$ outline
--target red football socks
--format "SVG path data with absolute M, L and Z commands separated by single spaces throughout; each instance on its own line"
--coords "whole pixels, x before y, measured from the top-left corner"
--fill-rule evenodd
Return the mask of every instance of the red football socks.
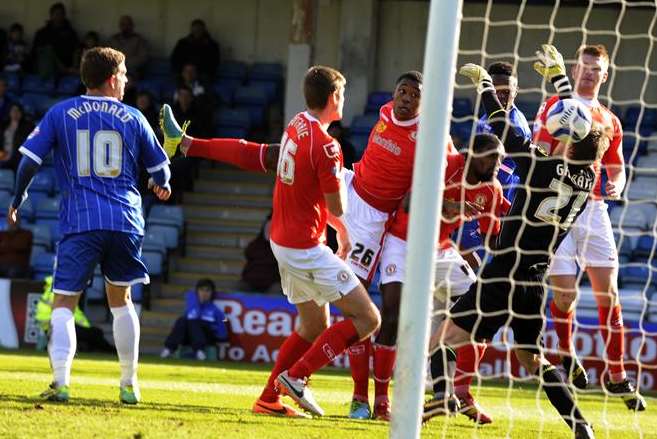
M 377 344 L 373 344 L 373 360 L 375 388 L 375 401 L 382 397 L 388 398 L 388 391 L 393 372 L 396 355 L 396 347 Z
M 558 308 L 553 300 L 550 304 L 550 309 L 555 329 L 558 336 L 560 350 L 567 352 L 571 352 L 572 348 L 572 335 L 573 311 L 562 311 Z
M 457 356 L 456 371 L 454 381 L 454 389 L 456 394 L 460 395 L 468 393 L 472 381 L 486 350 L 487 345 L 483 343 L 466 344 L 457 350 Z
M 223 138 L 205 139 L 201 139 L 193 138 L 190 146 L 187 152 L 187 157 L 199 157 L 221 162 L 231 164 L 247 171 L 260 172 L 267 172 L 264 159 L 268 145 L 250 142 L 240 139 Z
M 619 304 L 611 308 L 603 307 L 598 307 L 600 329 L 602 337 L 605 343 L 608 365 L 611 381 L 616 382 L 623 381 L 626 377 L 623 361 L 624 351 L 624 331 L 621 307 Z
M 320 334 L 306 353 L 288 370 L 289 376 L 296 378 L 303 378 L 308 377 L 344 352 L 347 347 L 359 340 L 359 336 L 351 319 L 346 319 L 332 325 Z
M 370 356 L 372 348 L 371 340 L 369 337 L 350 346 L 347 351 L 349 356 L 349 360 L 352 378 L 354 383 L 353 399 L 365 402 L 368 402 L 368 390 L 370 370 Z
M 274 402 L 278 400 L 279 395 L 275 390 L 274 385 L 274 381 L 279 374 L 293 365 L 310 347 L 312 343 L 302 338 L 297 332 L 293 332 L 283 343 L 279 350 L 275 364 L 271 372 L 267 383 L 260 397 L 261 400 L 267 402 Z

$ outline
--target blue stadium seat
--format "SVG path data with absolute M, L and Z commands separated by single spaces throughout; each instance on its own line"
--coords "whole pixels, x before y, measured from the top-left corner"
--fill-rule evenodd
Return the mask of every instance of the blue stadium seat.
M 468 98 L 454 98 L 453 101 L 452 115 L 455 117 L 462 117 L 469 116 L 473 115 L 473 106 L 471 100 Z
M 269 97 L 265 88 L 259 85 L 250 85 L 238 87 L 235 91 L 233 98 L 236 105 L 253 105 L 266 106 L 269 102 Z
M 282 81 L 283 77 L 283 66 L 279 63 L 254 63 L 249 72 L 248 76 L 251 81 L 255 80 L 276 81 Z
M 261 127 L 265 124 L 266 120 L 267 111 L 267 107 L 263 105 L 237 105 L 236 109 L 240 110 L 244 110 L 248 111 L 250 120 L 253 127 Z
M 220 64 L 217 74 L 217 78 L 228 79 L 235 79 L 240 81 L 240 83 L 243 83 L 247 77 L 248 68 L 246 64 L 242 62 L 232 61 L 228 61 Z
M 636 129 L 640 114 L 641 110 L 641 106 L 631 106 L 626 109 L 623 120 L 623 126 L 625 130 L 633 131 Z
M 222 108 L 217 113 L 215 120 L 217 126 L 226 127 L 235 127 L 249 130 L 251 127 L 251 121 L 249 111 L 244 109 L 232 109 Z
M 280 97 L 280 86 L 281 82 L 272 80 L 251 80 L 249 83 L 250 86 L 255 86 L 263 89 L 266 93 L 269 102 L 277 101 Z
M 44 79 L 37 75 L 33 74 L 29 74 L 24 77 L 21 85 L 23 93 L 31 93 L 48 94 L 52 94 L 55 90 L 55 84 L 54 79 Z
M 0 191 L 0 209 L 4 212 L 8 211 L 7 210 L 9 205 L 13 199 L 13 196 L 9 193 L 5 191 Z M 5 216 L 3 215 L 4 216 L 0 216 L 1 217 Z
M 647 283 L 649 279 L 650 273 L 650 268 L 645 265 L 635 264 L 624 267 L 620 269 L 619 274 L 623 288 L 627 288 L 631 285 L 637 288 L 643 288 Z
M 165 81 L 161 83 L 160 92 L 160 101 L 171 103 L 173 102 L 173 98 L 175 94 L 176 90 L 176 84 L 172 81 Z
M 640 128 L 649 131 L 657 131 L 657 109 L 651 108 L 644 108 L 644 111 L 641 120 L 640 124 Z
M 164 258 L 159 252 L 143 251 L 142 254 L 142 258 L 145 264 L 148 271 L 149 275 L 154 276 L 159 276 L 163 274 L 163 266 Z
M 222 138 L 248 138 L 249 130 L 244 128 L 238 127 L 228 127 L 219 125 L 215 129 L 215 136 Z
M 76 95 L 81 85 L 80 77 L 76 75 L 68 75 L 60 78 L 57 85 L 56 91 L 57 95 L 68 96 Z
M 59 219 L 59 204 L 60 200 L 54 197 L 52 198 L 44 198 L 40 200 L 36 206 L 35 213 L 37 219 Z
M 21 84 L 20 75 L 16 72 L 3 72 L 2 77 L 6 80 L 8 89 L 14 93 L 19 94 L 21 93 Z
M 175 226 L 153 225 L 148 227 L 149 232 L 162 236 L 167 249 L 175 249 L 178 245 L 179 234 L 178 230 Z
M 631 259 L 633 251 L 633 247 L 631 241 L 625 238 L 621 241 L 620 239 L 616 239 L 617 247 L 619 242 L 621 242 L 620 247 L 618 250 L 619 254 L 619 257 L 625 257 L 629 259 Z
M 366 148 L 369 138 L 369 133 L 365 134 L 354 134 L 352 133 L 349 138 L 356 151 L 356 158 L 359 159 L 362 155 Z
M 222 103 L 226 105 L 232 105 L 233 101 L 233 97 L 236 89 L 240 86 L 241 82 L 239 80 L 231 79 L 219 79 L 214 83 L 213 89 L 214 93 L 218 96 Z
M 158 79 L 143 79 L 138 81 L 137 88 L 140 91 L 146 91 L 152 95 L 156 100 L 160 100 L 161 94 L 162 82 Z
M 40 170 L 34 177 L 31 184 L 29 188 L 29 193 L 31 194 L 35 192 L 41 192 L 49 195 L 53 194 L 55 185 L 53 176 L 51 172 L 47 171 Z
M 25 221 L 32 222 L 35 217 L 35 210 L 34 205 L 32 200 L 28 196 L 28 199 L 24 201 L 19 209 L 19 213 L 22 220 Z
M 144 237 L 142 245 L 142 251 L 150 251 L 159 252 L 164 257 L 162 258 L 166 257 L 167 251 L 166 242 L 164 236 L 158 234 L 157 231 L 153 231 L 151 228 L 147 228 L 145 231 Z
M 470 120 L 466 121 L 460 122 L 452 122 L 450 128 L 450 133 L 457 138 L 454 143 L 461 143 L 468 144 L 472 131 L 472 126 L 473 122 Z
M 41 116 L 44 112 L 42 110 L 49 105 L 50 101 L 50 96 L 45 94 L 30 93 L 26 93 L 21 96 L 20 101 L 24 108 L 26 113 L 37 116 Z
M 15 178 L 14 171 L 10 169 L 0 169 L 0 192 L 5 192 L 12 195 L 14 188 Z
M 392 100 L 392 93 L 385 91 L 377 91 L 369 94 L 368 97 L 365 110 L 365 113 L 374 113 L 378 115 L 381 106 Z
M 648 235 L 644 235 L 639 237 L 636 247 L 634 249 L 632 254 L 635 261 L 647 261 L 651 257 L 655 243 L 654 237 Z
M 42 224 L 22 224 L 21 227 L 31 231 L 33 235 L 33 239 L 32 243 L 33 247 L 41 247 L 46 251 L 50 251 L 53 247 L 52 236 L 51 231 L 49 226 Z
M 42 252 L 35 255 L 34 254 L 31 258 L 30 264 L 33 270 L 33 279 L 38 280 L 42 280 L 46 277 L 53 274 L 53 272 L 55 257 L 54 253 L 46 252 Z
M 171 75 L 171 66 L 169 58 L 150 58 L 146 66 L 145 77 L 157 77 L 161 78 L 163 77 L 167 77 Z
M 35 218 L 35 224 L 40 225 L 49 226 L 53 244 L 56 244 L 60 239 L 61 241 L 62 235 L 60 229 L 59 219 L 49 218 Z
M 378 114 L 371 113 L 369 114 L 355 116 L 352 122 L 350 127 L 350 131 L 352 135 L 369 135 L 372 129 L 378 120 Z
M 184 226 L 184 213 L 181 206 L 172 206 L 159 204 L 155 204 L 151 209 L 147 219 L 147 225 L 157 225 L 174 226 L 181 232 Z

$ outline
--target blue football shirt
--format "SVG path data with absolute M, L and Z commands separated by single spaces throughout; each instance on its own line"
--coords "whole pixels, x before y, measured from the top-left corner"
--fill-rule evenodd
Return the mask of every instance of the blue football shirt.
M 138 110 L 110 97 L 78 96 L 58 103 L 49 110 L 19 150 L 23 154 L 39 164 L 52 150 L 55 171 L 62 196 L 60 206 L 60 227 L 63 234 L 77 233 L 94 230 L 112 230 L 143 235 L 144 223 L 141 207 L 141 198 L 137 188 L 140 166 L 144 166 L 150 174 L 166 167 L 169 162 L 152 129 L 143 114 Z

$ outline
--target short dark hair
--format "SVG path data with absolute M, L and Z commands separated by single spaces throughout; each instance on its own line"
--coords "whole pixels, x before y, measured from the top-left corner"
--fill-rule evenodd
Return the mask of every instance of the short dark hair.
M 10 33 L 14 31 L 19 31 L 22 33 L 24 32 L 24 28 L 23 28 L 22 24 L 15 22 L 10 26 L 9 31 Z
M 82 83 L 89 89 L 96 89 L 101 87 L 105 81 L 118 72 L 119 67 L 125 60 L 125 55 L 120 51 L 107 47 L 96 47 L 86 51 L 83 56 L 80 69 Z
M 609 144 L 609 138 L 606 134 L 604 128 L 601 124 L 594 122 L 589 133 L 585 138 L 578 142 L 574 142 L 568 149 L 568 156 L 567 158 L 579 164 L 593 163 L 600 158 L 607 149 Z
M 487 70 L 490 75 L 501 75 L 510 77 L 514 76 L 512 63 L 505 62 L 496 62 L 489 65 Z
M 206 28 L 206 24 L 202 19 L 196 18 L 198 19 L 194 19 L 191 23 L 191 26 L 198 25 L 200 25 Z
M 493 145 L 496 149 L 501 143 L 499 139 L 496 135 L 488 133 L 481 133 L 476 135 L 475 134 L 473 141 L 471 149 L 473 153 L 477 154 L 493 149 Z
M 59 10 L 65 14 L 66 14 L 66 9 L 64 4 L 60 2 L 59 2 L 52 4 L 49 10 L 50 15 L 52 15 L 55 11 Z
M 421 85 L 423 82 L 423 74 L 418 71 L 412 70 L 403 73 L 398 77 L 395 84 L 397 85 L 404 80 L 409 80 L 414 81 Z
M 325 66 L 317 65 L 309 68 L 305 75 L 303 83 L 303 92 L 306 104 L 309 109 L 322 109 L 326 107 L 329 96 L 346 83 L 346 79 L 338 70 Z
M 215 285 L 213 281 L 211 279 L 207 278 L 203 278 L 199 280 L 198 280 L 195 287 L 196 290 L 203 288 L 209 288 L 213 293 L 215 290 Z

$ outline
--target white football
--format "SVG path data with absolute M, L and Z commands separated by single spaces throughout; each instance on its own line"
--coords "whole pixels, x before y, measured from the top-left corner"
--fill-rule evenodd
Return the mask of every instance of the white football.
M 575 142 L 580 141 L 587 136 L 590 131 L 592 123 L 591 111 L 583 104 L 575 99 L 561 99 L 554 104 L 548 111 L 546 122 L 546 128 L 553 137 L 564 143 Z

